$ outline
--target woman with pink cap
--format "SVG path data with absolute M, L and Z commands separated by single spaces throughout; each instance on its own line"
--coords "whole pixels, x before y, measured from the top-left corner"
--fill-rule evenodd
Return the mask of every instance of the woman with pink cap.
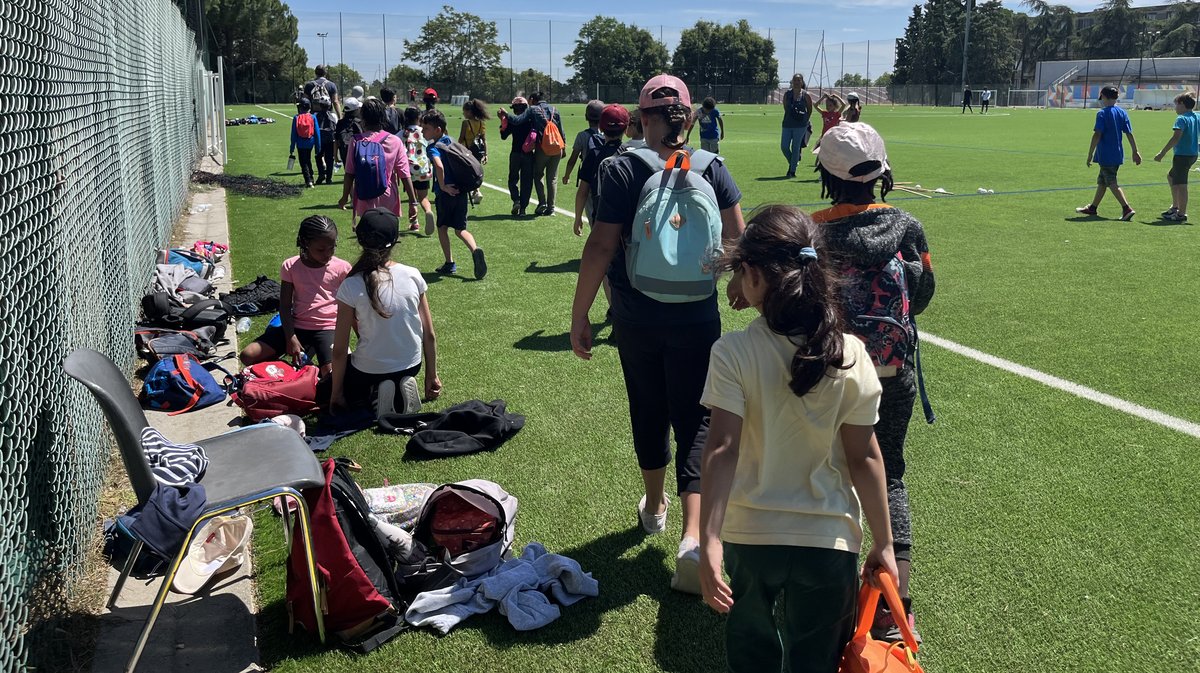
M 654 174 L 650 164 L 665 161 L 683 150 L 704 170 L 695 170 L 710 187 L 720 218 L 721 237 L 728 243 L 740 237 L 744 227 L 740 205 L 741 193 L 721 160 L 710 153 L 695 154 L 684 148 L 684 136 L 691 114 L 691 99 L 686 85 L 677 78 L 662 74 L 651 79 L 640 91 L 639 106 L 646 145 L 654 156 L 642 158 L 640 149 L 609 158 L 598 180 L 600 194 L 593 227 L 584 249 L 572 311 L 571 343 L 577 357 L 591 359 L 592 333 L 588 313 L 603 279 L 607 276 L 612 293 L 611 318 L 629 401 L 633 441 L 645 489 L 637 509 L 639 524 L 650 535 L 666 531 L 670 500 L 665 491 L 666 470 L 672 459 L 669 432 L 674 431 L 676 491 L 681 501 L 683 522 L 672 588 L 699 594 L 700 460 L 707 433 L 708 412 L 700 403 L 706 378 L 711 347 L 722 333 L 716 292 L 696 301 L 661 301 L 634 287 L 627 272 L 625 244 L 630 240 L 643 186 Z
M 533 150 L 526 151 L 524 146 L 529 135 L 533 129 L 533 118 L 527 117 L 520 123 L 510 123 L 507 115 L 501 114 L 501 139 L 512 137 L 512 146 L 509 158 L 508 188 L 513 204 L 511 214 L 515 216 L 525 216 L 533 188 L 534 158 Z M 529 103 L 524 97 L 518 96 L 513 99 L 511 104 L 514 115 L 520 115 L 528 109 Z

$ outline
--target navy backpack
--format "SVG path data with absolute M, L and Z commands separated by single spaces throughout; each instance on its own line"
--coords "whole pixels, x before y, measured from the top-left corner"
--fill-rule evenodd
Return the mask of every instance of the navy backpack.
M 224 401 L 227 392 L 201 364 L 196 358 L 190 355 L 178 354 L 160 360 L 151 366 L 144 379 L 143 397 L 151 409 L 169 411 L 172 416 L 194 409 L 203 408 Z

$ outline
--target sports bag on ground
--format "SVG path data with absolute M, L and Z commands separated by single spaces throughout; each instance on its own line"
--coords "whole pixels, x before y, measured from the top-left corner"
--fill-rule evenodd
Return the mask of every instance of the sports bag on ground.
M 461 578 L 473 578 L 486 574 L 510 556 L 514 538 L 518 501 L 497 484 L 486 480 L 473 479 L 443 485 L 431 492 L 422 505 L 413 534 L 415 557 L 400 562 L 397 578 L 407 596 L 449 586 Z
M 344 644 L 359 652 L 368 652 L 406 629 L 402 616 L 407 606 L 400 600 L 400 590 L 385 543 L 370 520 L 368 506 L 360 488 L 351 476 L 345 459 L 328 459 L 322 464 L 326 482 L 323 488 L 306 490 L 303 494 L 308 505 L 325 630 L 338 636 Z M 292 536 L 292 546 L 287 568 L 286 585 L 287 610 L 293 624 L 298 623 L 311 634 L 317 634 L 316 621 L 307 570 L 306 555 L 300 521 L 297 517 Z
M 469 453 L 497 448 L 524 427 L 525 416 L 507 412 L 505 400 L 497 400 L 487 403 L 477 400 L 471 400 L 451 407 L 442 412 L 410 414 L 383 414 L 378 419 L 379 430 L 386 432 L 411 435 L 407 448 L 433 455 L 451 455 Z
M 151 291 L 166 293 L 174 301 L 179 304 L 191 304 L 211 296 L 215 288 L 209 281 L 198 276 L 192 268 L 183 264 L 158 264 L 155 268 Z
M 664 162 L 652 148 L 637 148 L 627 153 L 647 166 L 654 172 L 642 187 L 626 251 L 626 270 L 631 286 L 655 300 L 667 303 L 683 303 L 703 300 L 712 296 L 716 288 L 716 261 L 722 252 L 722 220 L 714 189 L 702 176 L 718 155 L 701 150 L 689 154 L 681 149 Z
M 483 183 L 483 167 L 468 148 L 459 143 L 451 141 L 450 143 L 439 143 L 437 148 L 444 163 L 448 168 L 454 179 L 453 184 L 461 191 L 473 191 L 480 188 Z
M 151 409 L 166 411 L 172 416 L 195 409 L 204 408 L 223 401 L 226 396 L 225 389 L 217 383 L 210 372 L 204 368 L 196 358 L 188 355 L 174 355 L 154 363 L 145 376 L 142 396 Z
M 243 316 L 259 315 L 277 312 L 280 306 L 280 299 L 281 287 L 279 283 L 265 276 L 258 276 L 255 281 L 242 286 L 228 293 L 220 293 L 219 298 L 230 306 L 234 315 Z
M 232 308 L 226 303 L 216 299 L 208 299 L 194 303 L 190 306 L 182 306 L 172 301 L 166 293 L 157 292 L 145 295 L 142 301 L 144 324 L 149 326 L 164 327 L 180 330 L 194 330 L 201 327 L 211 326 L 215 328 L 213 338 L 215 343 L 224 340 L 225 330 L 233 315 Z
M 175 355 L 190 355 L 202 361 L 214 356 L 215 346 L 214 342 L 216 327 L 207 326 L 188 331 L 149 327 L 138 327 L 134 333 L 135 347 L 138 355 L 152 362 Z
M 226 386 L 233 402 L 241 408 L 247 417 L 256 422 L 284 414 L 305 415 L 317 411 L 316 396 L 319 368 L 310 364 L 297 368 L 284 361 L 270 361 L 249 366 L 240 373 L 226 378 Z
M 356 198 L 360 200 L 370 200 L 382 196 L 387 189 L 390 172 L 382 142 L 388 136 L 386 132 L 381 131 L 372 135 L 359 138 L 354 146 L 355 158 L 355 168 L 354 181 Z
M 193 250 L 183 249 L 159 250 L 158 264 L 182 264 L 193 270 L 200 279 L 211 279 L 215 265 L 211 260 Z
M 846 647 L 838 671 L 840 673 L 923 673 L 923 669 L 915 658 L 918 646 L 907 619 L 902 618 L 895 620 L 904 639 L 895 643 L 873 640 L 870 635 L 870 629 L 875 617 L 880 591 L 864 583 L 860 590 L 858 601 L 859 611 L 857 628 L 853 637 Z M 893 615 L 905 615 L 905 611 L 891 575 L 880 571 L 879 578 L 884 588 L 883 594 Z

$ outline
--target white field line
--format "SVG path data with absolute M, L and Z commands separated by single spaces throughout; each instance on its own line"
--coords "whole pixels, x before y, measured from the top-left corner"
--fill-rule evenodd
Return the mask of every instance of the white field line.
M 290 119 L 294 117 L 294 115 L 290 113 L 286 112 L 281 112 L 277 110 L 272 109 L 262 105 L 255 106 L 278 115 L 281 115 Z
M 960 355 L 997 368 L 1038 382 L 1047 386 L 1137 417 L 1193 437 L 1200 438 L 1200 424 L 1172 416 L 1043 372 L 983 352 L 933 335 L 922 331 L 919 339 Z
M 485 182 L 484 182 L 483 186 L 507 195 L 509 192 L 506 187 L 502 187 Z M 574 213 L 565 209 L 555 206 L 555 212 L 570 218 L 574 219 L 575 215 Z M 557 175 L 554 179 L 558 179 Z

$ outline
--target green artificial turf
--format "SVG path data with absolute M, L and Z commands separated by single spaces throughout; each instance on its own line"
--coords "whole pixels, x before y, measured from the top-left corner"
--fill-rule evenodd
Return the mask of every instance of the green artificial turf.
M 670 534 L 646 539 L 635 528 L 640 481 L 630 442 L 627 405 L 615 350 L 605 340 L 602 296 L 593 312 L 600 339 L 591 363 L 572 356 L 566 332 L 582 240 L 572 236 L 568 217 L 511 219 L 507 195 L 485 187 L 485 201 L 471 212 L 470 229 L 489 256 L 489 276 L 475 283 L 463 245 L 453 242 L 462 275 L 442 278 L 427 273 L 445 391 L 433 409 L 470 399 L 502 399 L 529 419 L 524 431 L 496 452 L 423 462 L 404 455 L 404 439 L 363 433 L 335 444 L 329 455 L 348 455 L 364 466 L 362 485 L 492 478 L 519 498 L 518 545 L 535 540 L 576 559 L 600 581 L 601 596 L 564 609 L 562 619 L 534 633 L 516 633 L 498 613 L 472 618 L 445 638 L 413 631 L 363 658 L 316 645 L 314 637 L 287 634 L 282 537 L 274 520 L 263 515 L 255 540 L 263 663 L 278 671 L 718 671 L 724 668 L 723 621 L 698 600 L 669 590 L 680 512 L 673 508 Z M 926 671 L 1193 671 L 1200 652 L 1192 606 L 1200 598 L 1195 470 L 1200 441 L 928 345 L 922 355 L 938 422 L 929 427 L 915 414 L 906 451 L 916 539 L 913 589 Z M 1125 224 L 1111 195 L 1100 207 L 1105 218 L 1079 218 L 1072 209 L 1090 200 L 1097 170 L 1083 166 L 1094 112 L 998 109 L 992 116 L 962 115 L 955 109 L 870 107 L 863 116 L 884 134 L 897 179 L 957 194 L 930 200 L 896 193 L 888 200 L 916 215 L 926 226 L 939 288 L 920 325 L 924 331 L 1191 421 L 1200 421 L 1193 385 L 1197 339 L 1191 327 L 1190 273 L 1199 251 L 1193 226 L 1162 226 L 1156 215 L 1170 203 L 1163 164 L 1125 165 L 1120 174 L 1139 216 Z M 229 195 L 233 272 L 239 283 L 278 273 L 279 261 L 293 254 L 296 226 L 307 214 L 330 214 L 343 229 L 338 254 L 352 262 L 357 253 L 347 213 L 334 208 L 341 187 L 320 187 L 280 200 Z M 807 150 L 797 179 L 785 180 L 776 108 L 728 105 L 721 151 L 744 194 L 743 209 L 778 202 L 823 207 Z M 276 125 L 230 127 L 230 171 L 300 182 L 299 172 L 285 172 L 289 120 L 278 113 Z M 1161 112 L 1134 112 L 1133 125 L 1147 159 L 1167 140 L 1173 116 Z M 395 258 L 430 273 L 442 260 L 435 240 L 405 235 Z M 508 143 L 499 141 L 492 121 L 489 184 L 504 185 Z M 582 127 L 582 106 L 562 106 L 569 139 Z M 725 311 L 725 329 L 741 328 L 752 316 Z M 560 187 L 557 206 L 573 209 L 574 184 Z M 245 105 L 228 115 L 274 114 Z M 446 109 L 456 130 L 458 110 Z

